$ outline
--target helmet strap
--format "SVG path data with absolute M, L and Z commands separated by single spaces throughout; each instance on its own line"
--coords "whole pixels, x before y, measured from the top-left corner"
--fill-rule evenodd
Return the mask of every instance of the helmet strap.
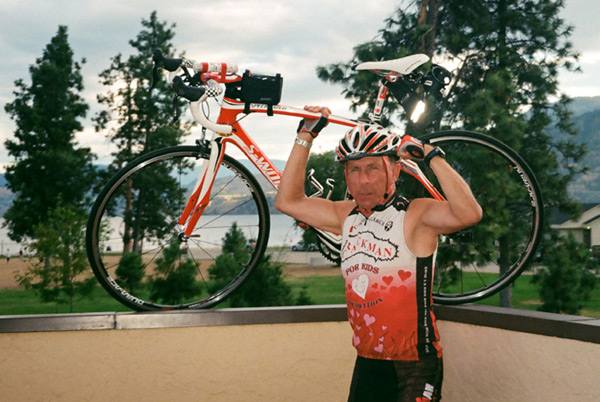
M 386 168 L 387 181 L 387 185 L 386 190 L 382 199 L 378 204 L 379 205 L 384 204 L 385 202 L 389 197 L 389 196 L 395 192 L 395 184 L 393 179 L 392 178 L 392 174 L 391 167 L 388 156 L 383 156 L 384 164 Z

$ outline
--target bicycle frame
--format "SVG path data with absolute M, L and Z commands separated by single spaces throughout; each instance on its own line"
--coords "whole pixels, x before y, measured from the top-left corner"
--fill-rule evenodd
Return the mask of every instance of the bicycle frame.
M 242 126 L 238 118 L 239 114 L 244 111 L 244 103 L 224 97 L 217 125 L 208 121 L 199 109 L 200 101 L 191 103 L 192 112 L 195 118 L 205 127 L 212 126 L 214 134 L 207 144 L 210 154 L 209 159 L 204 161 L 200 174 L 191 196 L 178 222 L 181 227 L 185 227 L 182 231 L 185 236 L 191 236 L 196 224 L 209 203 L 210 192 L 220 164 L 225 154 L 227 145 L 230 143 L 242 151 L 273 187 L 278 189 L 281 178 L 281 173 Z M 283 105 L 275 105 L 273 109 L 273 114 L 310 119 L 318 118 L 319 115 L 302 109 Z M 356 121 L 337 116 L 330 116 L 330 123 L 353 127 L 360 123 Z M 267 113 L 267 106 L 259 104 L 251 104 L 250 111 L 256 113 Z
M 231 144 L 241 150 L 274 188 L 278 189 L 281 178 L 281 173 L 242 126 L 238 117 L 244 111 L 244 103 L 230 98 L 224 98 L 221 107 L 220 113 L 216 123 L 210 122 L 199 108 L 204 99 L 191 103 L 191 108 L 194 118 L 204 127 L 212 129 L 214 136 L 206 143 L 210 156 L 203 163 L 202 169 L 191 196 L 178 222 L 182 233 L 187 237 L 191 236 L 197 223 L 210 201 L 210 192 L 220 165 L 226 152 L 227 144 Z M 429 181 L 414 161 L 402 160 L 402 170 L 413 176 L 423 184 L 433 197 L 439 200 L 444 200 L 442 196 Z M 318 119 L 320 115 L 295 107 L 283 105 L 275 105 L 272 109 L 274 115 L 283 115 L 297 118 Z M 365 123 L 343 117 L 331 115 L 329 119 L 329 123 L 350 127 Z M 250 104 L 251 113 L 267 113 L 267 106 L 260 104 Z
M 203 127 L 210 130 L 214 133 L 211 139 L 200 143 L 209 153 L 209 158 L 204 161 L 194 189 L 183 212 L 178 221 L 180 235 L 186 238 L 190 237 L 197 223 L 210 201 L 210 193 L 220 165 L 226 152 L 227 144 L 231 143 L 238 148 L 255 166 L 272 186 L 277 190 L 281 179 L 281 173 L 241 125 L 238 116 L 242 113 L 262 113 L 308 119 L 318 119 L 321 115 L 298 108 L 282 105 L 267 105 L 255 103 L 248 105 L 241 101 L 225 96 L 222 101 L 217 122 L 210 121 L 201 109 L 201 104 L 211 97 L 216 97 L 222 93 L 222 88 L 218 85 L 232 83 L 242 80 L 235 73 L 237 66 L 229 66 L 225 63 L 212 65 L 177 59 L 168 60 L 164 64 L 175 64 L 169 67 L 169 83 L 173 84 L 179 74 L 184 73 L 187 77 L 191 77 L 187 68 L 192 68 L 194 72 L 202 74 L 202 80 L 206 85 L 200 96 L 193 95 L 194 99 L 190 98 L 190 109 L 195 120 Z M 361 124 L 375 124 L 379 121 L 388 92 L 388 88 L 385 82 L 395 82 L 400 75 L 407 74 L 429 59 L 426 55 L 418 54 L 394 61 L 363 63 L 359 69 L 371 69 L 384 68 L 390 71 L 380 83 L 377 100 L 368 123 L 333 115 L 328 117 L 329 123 L 351 127 Z M 401 160 L 401 169 L 416 178 L 436 200 L 444 200 L 443 196 L 428 180 L 413 160 Z M 162 54 L 155 54 L 155 60 L 162 60 Z

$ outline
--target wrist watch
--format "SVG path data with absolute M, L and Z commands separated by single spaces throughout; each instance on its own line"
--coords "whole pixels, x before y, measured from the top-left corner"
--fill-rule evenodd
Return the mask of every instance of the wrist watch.
M 444 151 L 438 146 L 437 146 L 432 150 L 425 156 L 424 161 L 425 165 L 429 166 L 430 162 L 433 158 L 437 156 L 441 157 L 445 159 L 446 155 Z

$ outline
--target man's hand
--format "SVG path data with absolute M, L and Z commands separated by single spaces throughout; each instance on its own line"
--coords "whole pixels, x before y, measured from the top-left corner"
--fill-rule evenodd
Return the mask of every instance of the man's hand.
M 314 132 L 319 125 L 323 128 L 326 124 L 331 113 L 330 108 L 319 106 L 304 106 L 306 111 L 316 115 L 306 122 L 302 120 L 301 129 L 307 123 L 308 129 L 299 131 L 294 145 L 285 165 L 278 190 L 275 205 L 276 209 L 292 217 L 313 227 L 337 234 L 341 234 L 343 222 L 345 218 L 355 206 L 354 201 L 335 201 L 318 197 L 307 197 L 304 189 L 307 160 L 309 155 L 309 149 L 315 136 Z M 315 122 L 317 123 L 312 133 L 309 129 Z M 323 123 L 318 124 L 319 120 Z M 320 113 L 321 117 L 317 118 Z
M 304 110 L 314 113 L 320 113 L 323 117 L 327 118 L 332 114 L 331 110 L 327 107 L 319 106 L 306 106 L 305 105 Z
M 307 111 L 314 113 L 319 113 L 323 116 L 318 119 L 306 119 L 301 120 L 297 130 L 297 133 L 305 132 L 310 134 L 314 138 L 316 138 L 322 129 L 327 126 L 328 122 L 327 118 L 331 115 L 331 111 L 329 108 L 320 106 L 306 106 L 303 108 Z
M 409 160 L 422 161 L 427 153 L 431 150 L 424 147 L 428 147 L 431 148 L 431 146 L 427 144 L 424 145 L 419 139 L 406 135 L 402 137 L 400 146 L 398 148 L 398 156 L 402 159 Z

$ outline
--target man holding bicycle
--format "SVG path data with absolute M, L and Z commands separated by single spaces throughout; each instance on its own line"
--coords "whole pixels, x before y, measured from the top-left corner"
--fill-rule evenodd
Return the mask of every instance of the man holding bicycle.
M 331 113 L 327 107 L 307 106 L 306 110 L 323 115 L 319 121 L 306 121 L 299 132 L 282 176 L 275 207 L 279 210 L 313 227 L 342 235 L 341 266 L 345 282 L 348 318 L 354 332 L 352 341 L 358 353 L 348 401 L 436 401 L 441 400 L 442 370 L 442 353 L 434 315 L 431 311 L 431 291 L 438 235 L 456 232 L 481 220 L 482 212 L 468 185 L 446 161 L 443 150 L 424 144 L 425 162 L 432 168 L 446 197 L 446 201 L 427 199 L 408 200 L 395 194 L 395 182 L 400 173 L 399 158 L 410 159 L 412 154 L 405 151 L 400 137 L 377 125 L 360 125 L 352 129 L 341 139 L 336 151 L 336 161 L 344 163 L 347 186 L 353 200 L 332 201 L 321 198 L 307 198 L 304 192 L 305 171 L 311 145 Z

